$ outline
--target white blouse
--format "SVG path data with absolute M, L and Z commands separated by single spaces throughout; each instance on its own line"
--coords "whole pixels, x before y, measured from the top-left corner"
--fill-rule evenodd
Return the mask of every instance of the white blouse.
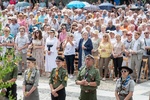
M 75 55 L 75 48 L 77 44 L 76 45 L 76 41 L 72 41 L 73 45 L 73 46 L 68 42 L 66 45 L 65 49 L 64 50 L 64 55 Z

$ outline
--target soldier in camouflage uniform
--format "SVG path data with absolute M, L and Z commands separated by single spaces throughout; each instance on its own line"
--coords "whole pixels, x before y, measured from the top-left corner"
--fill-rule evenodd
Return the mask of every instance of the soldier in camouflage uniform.
M 76 83 L 78 85 L 80 85 L 81 91 L 80 95 L 79 100 L 97 100 L 97 96 L 96 91 L 98 85 L 99 87 L 100 83 L 100 74 L 98 69 L 97 69 L 93 66 L 94 64 L 94 58 L 93 56 L 89 54 L 89 55 L 86 56 L 85 61 L 85 66 L 83 67 L 81 67 L 80 71 L 79 71 L 77 76 Z
M 65 100 L 66 96 L 66 93 L 65 88 L 67 85 L 67 81 L 68 77 L 67 70 L 62 67 L 63 62 L 64 60 L 61 56 L 57 56 L 56 59 L 57 68 L 54 68 L 51 73 L 49 82 L 51 90 L 51 99 L 54 100 Z

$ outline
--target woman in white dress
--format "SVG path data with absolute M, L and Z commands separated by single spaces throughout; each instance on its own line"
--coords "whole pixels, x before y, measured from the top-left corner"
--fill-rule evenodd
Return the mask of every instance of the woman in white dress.
M 58 54 L 57 48 L 58 44 L 58 40 L 55 36 L 55 32 L 56 31 L 52 30 L 47 33 L 49 33 L 49 37 L 46 39 L 45 48 L 46 53 L 45 58 L 45 71 L 47 72 L 51 72 L 53 68 L 56 68 L 56 65 L 55 60 Z

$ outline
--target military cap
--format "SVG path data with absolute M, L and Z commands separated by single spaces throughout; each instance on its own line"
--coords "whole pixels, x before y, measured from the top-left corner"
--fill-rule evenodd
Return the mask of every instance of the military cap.
M 35 61 L 37 60 L 33 57 L 28 57 L 27 60 L 31 61 Z
M 60 56 L 58 56 L 57 55 L 56 60 L 64 61 L 64 58 Z
M 90 58 L 94 60 L 94 57 L 90 54 L 89 53 L 86 57 L 86 58 Z

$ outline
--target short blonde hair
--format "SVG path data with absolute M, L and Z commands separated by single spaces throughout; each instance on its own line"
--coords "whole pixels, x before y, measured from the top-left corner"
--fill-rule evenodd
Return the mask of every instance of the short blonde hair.
M 6 27 L 2 30 L 5 31 L 9 31 L 10 33 L 10 28 L 8 27 Z

